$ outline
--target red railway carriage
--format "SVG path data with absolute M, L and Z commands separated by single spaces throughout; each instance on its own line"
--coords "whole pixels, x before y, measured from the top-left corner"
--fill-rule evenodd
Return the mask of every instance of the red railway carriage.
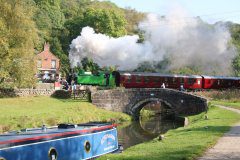
M 126 88 L 159 88 L 162 86 L 163 82 L 167 88 L 170 88 L 179 89 L 182 84 L 185 89 L 201 89 L 202 87 L 202 78 L 201 76 L 197 76 L 191 75 L 192 76 L 174 75 L 167 75 L 156 73 L 138 73 L 136 72 L 132 73 L 120 72 L 120 80 L 119 82 L 120 86 L 124 86 Z
M 202 81 L 203 85 L 203 89 L 218 89 L 235 88 L 239 88 L 240 86 L 240 78 L 236 77 L 224 77 L 208 76 L 202 76 L 203 82 Z

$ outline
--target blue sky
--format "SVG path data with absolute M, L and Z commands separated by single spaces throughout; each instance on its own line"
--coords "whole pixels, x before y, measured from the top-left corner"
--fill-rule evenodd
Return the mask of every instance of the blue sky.
M 108 0 L 112 2 L 123 8 L 128 7 L 134 8 L 139 11 L 146 12 L 157 13 L 161 15 L 164 15 L 169 12 L 170 8 L 174 5 L 178 5 L 188 12 L 190 16 L 195 17 L 195 16 L 199 16 L 203 19 L 211 23 L 213 22 L 220 21 L 232 21 L 236 23 L 240 23 L 240 0 Z

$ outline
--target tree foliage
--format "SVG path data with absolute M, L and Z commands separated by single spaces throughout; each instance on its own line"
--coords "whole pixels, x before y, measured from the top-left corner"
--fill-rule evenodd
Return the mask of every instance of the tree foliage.
M 35 9 L 34 4 L 27 0 L 21 1 L 23 0 L 0 0 L 0 45 L 0 60 L 1 58 L 0 65 L 0 83 L 2 83 L 7 79 L 11 79 L 17 87 L 31 86 L 34 85 L 34 60 L 33 62 L 34 54 L 34 47 L 37 43 L 38 36 L 37 35 L 37 30 L 34 22 L 32 18 Z
M 52 53 L 54 53 L 60 60 L 62 74 L 69 72 L 70 67 L 68 57 L 69 46 L 72 40 L 79 35 L 83 27 L 88 26 L 93 27 L 96 32 L 106 34 L 112 37 L 117 37 L 129 34 L 139 34 L 142 42 L 144 39 L 143 34 L 138 30 L 137 25 L 144 19 L 146 14 L 142 13 L 130 8 L 120 8 L 113 3 L 108 1 L 84 0 L 0 0 L 0 81 L 0 85 L 9 79 L 13 81 L 16 86 L 32 86 L 34 83 L 34 63 L 33 58 L 35 54 L 41 52 L 43 48 L 43 44 L 46 42 L 50 43 Z M 183 73 L 181 74 L 201 73 L 198 69 L 193 66 L 190 66 L 173 70 L 169 70 L 170 61 L 165 57 L 161 62 L 143 62 L 138 65 L 136 71 L 158 72 Z M 232 40 L 231 45 L 235 46 L 237 54 L 232 63 L 235 75 L 240 76 L 240 25 L 231 23 L 229 24 L 232 36 Z M 90 59 L 83 59 L 82 63 L 86 70 L 95 71 L 99 66 Z M 113 66 L 109 68 L 101 68 L 104 70 L 116 70 L 116 67 Z
M 231 27 L 232 43 L 235 47 L 237 54 L 235 58 L 234 57 L 232 65 L 233 67 L 234 73 L 236 76 L 240 76 L 240 25 L 238 24 L 232 24 Z
M 91 73 L 95 73 L 98 72 L 100 68 L 98 64 L 94 63 L 93 60 L 87 57 L 85 57 L 81 60 L 82 68 L 83 70 L 93 72 Z

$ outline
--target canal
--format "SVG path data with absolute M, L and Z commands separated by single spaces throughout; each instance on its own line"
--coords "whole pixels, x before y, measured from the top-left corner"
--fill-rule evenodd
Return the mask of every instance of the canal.
M 165 134 L 168 130 L 173 129 L 175 129 L 182 126 L 184 124 L 175 120 L 175 117 L 171 116 L 167 116 L 159 114 L 159 108 L 158 104 L 149 104 L 142 109 L 140 114 L 139 121 L 134 121 L 130 123 L 126 124 L 122 124 L 118 126 L 118 134 L 119 144 L 123 145 L 124 150 L 134 145 L 145 142 L 149 141 L 157 137 L 161 134 Z

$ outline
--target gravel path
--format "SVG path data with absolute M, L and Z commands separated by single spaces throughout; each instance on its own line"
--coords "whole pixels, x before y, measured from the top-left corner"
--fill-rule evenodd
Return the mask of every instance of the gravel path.
M 198 160 L 240 160 L 240 121 L 233 126 L 229 132 L 225 133 L 223 137 L 219 139 L 216 145 L 211 148 L 205 153 L 203 157 L 198 158 Z M 240 114 L 240 110 L 239 110 L 218 105 L 217 105 L 218 107 L 236 112 Z

